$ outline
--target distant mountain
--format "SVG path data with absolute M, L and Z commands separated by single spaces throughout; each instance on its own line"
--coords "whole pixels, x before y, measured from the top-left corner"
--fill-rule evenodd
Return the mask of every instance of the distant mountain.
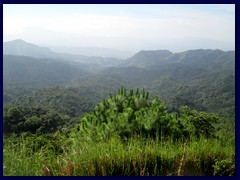
M 137 53 L 132 57 L 126 60 L 124 65 L 116 67 L 106 68 L 98 74 L 111 75 L 117 75 L 122 78 L 127 79 L 133 83 L 136 83 L 142 85 L 146 85 L 157 80 L 164 78 L 172 77 L 182 82 L 201 78 L 206 77 L 210 73 L 225 71 L 230 71 L 233 75 L 235 72 L 235 52 L 233 51 L 209 50 L 205 50 L 200 49 L 196 50 L 191 50 L 179 53 L 172 53 L 166 50 L 152 51 L 141 51 Z
M 221 66 L 223 62 L 224 63 L 228 63 L 230 62 L 232 63 L 231 67 L 232 69 L 235 65 L 233 60 L 234 60 L 235 56 L 235 51 L 229 51 L 213 50 L 209 49 L 205 50 L 201 49 L 195 49 L 197 50 L 192 50 L 186 51 L 179 53 L 171 53 L 171 52 L 167 50 L 145 51 L 141 51 L 137 53 L 132 57 L 128 59 L 126 65 L 128 66 L 132 66 L 146 68 L 152 67 L 152 68 L 156 69 L 166 65 L 169 66 L 176 65 L 176 64 L 194 68 L 207 68 L 216 66 Z
M 16 39 L 18 40 L 15 40 L 3 43 L 3 54 L 9 55 L 13 55 L 26 56 L 38 58 L 47 58 L 56 56 L 56 54 L 49 49 L 45 47 L 41 47 L 34 44 L 29 43 L 24 41 L 20 39 Z
M 119 59 L 103 57 L 95 56 L 90 56 L 92 57 L 86 56 L 73 54 L 61 53 L 57 53 L 52 51 L 48 48 L 44 47 L 41 47 L 31 43 L 26 42 L 20 39 L 16 40 L 3 43 L 3 54 L 8 55 L 13 55 L 26 56 L 36 58 L 44 58 L 60 60 L 73 61 L 80 62 L 84 64 L 85 64 L 85 68 L 93 72 L 97 72 L 100 70 L 104 69 L 105 67 L 109 67 L 118 65 L 122 63 Z

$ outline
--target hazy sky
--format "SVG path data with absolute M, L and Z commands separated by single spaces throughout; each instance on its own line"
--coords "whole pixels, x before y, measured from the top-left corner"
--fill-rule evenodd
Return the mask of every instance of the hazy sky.
M 165 41 L 174 42 L 174 39 L 189 38 L 199 38 L 222 42 L 235 43 L 235 5 L 229 4 L 205 4 L 193 4 L 189 5 L 185 4 L 151 4 L 146 4 L 138 5 L 134 4 L 125 5 L 121 4 L 115 5 L 106 5 L 102 4 L 90 5 L 85 4 L 69 5 L 27 5 L 19 4 L 21 5 L 3 4 L 3 31 L 4 41 L 12 40 L 15 38 L 21 38 L 28 41 L 37 43 L 53 45 L 61 45 L 84 46 L 101 46 L 111 48 L 125 49 L 123 47 L 132 49 L 125 44 L 129 41 L 138 41 L 138 44 L 131 43 L 131 46 L 139 46 L 135 49 L 141 48 L 140 43 L 148 43 L 152 45 L 148 48 L 161 48 L 155 41 L 161 40 Z M 98 42 L 93 41 L 95 37 Z M 143 48 L 147 48 L 146 44 Z

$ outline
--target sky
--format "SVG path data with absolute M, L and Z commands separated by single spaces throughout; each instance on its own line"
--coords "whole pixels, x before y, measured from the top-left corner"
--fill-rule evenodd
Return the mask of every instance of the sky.
M 111 48 L 122 50 L 136 51 L 142 49 L 150 49 L 169 48 L 176 51 L 180 51 L 181 43 L 185 42 L 186 48 L 208 48 L 212 42 L 212 48 L 233 49 L 235 45 L 235 4 L 136 4 L 94 4 L 76 4 L 70 5 L 33 4 L 29 5 L 19 4 L 3 4 L 3 39 L 6 41 L 17 39 L 22 39 L 34 43 L 53 46 L 82 46 Z M 199 40 L 199 44 L 195 43 Z

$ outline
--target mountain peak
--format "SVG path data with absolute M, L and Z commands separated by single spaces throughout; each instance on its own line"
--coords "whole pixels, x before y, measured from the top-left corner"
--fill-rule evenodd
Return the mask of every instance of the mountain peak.
M 134 55 L 131 59 L 134 58 L 139 58 L 137 59 L 141 58 L 139 59 L 145 58 L 143 59 L 148 58 L 149 60 L 154 59 L 162 59 L 168 57 L 173 54 L 173 53 L 168 50 L 142 50 L 140 51 Z
M 12 44 L 16 45 L 23 44 L 35 45 L 30 43 L 29 43 L 25 41 L 22 39 L 17 39 L 9 41 L 2 43 L 5 45 Z
M 14 39 L 16 40 L 12 40 L 10 41 L 4 42 L 4 46 L 14 45 L 15 46 L 22 45 L 27 46 L 31 46 L 40 47 L 32 43 L 29 43 L 29 42 L 22 40 L 24 39 Z
M 133 57 L 129 58 L 129 65 L 133 65 L 138 64 L 138 67 L 142 67 L 151 66 L 162 61 L 173 54 L 173 53 L 168 50 L 141 50 L 140 52 L 136 53 Z
M 24 56 L 28 56 L 32 57 L 41 58 L 47 57 L 48 54 L 53 54 L 53 52 L 49 49 L 45 47 L 41 47 L 31 43 L 29 43 L 21 39 L 18 39 L 14 40 L 6 42 L 3 43 L 3 54 L 7 54 Z
M 15 39 L 17 40 L 7 41 L 10 42 L 14 42 L 17 43 L 15 42 L 27 43 L 27 42 L 22 39 Z

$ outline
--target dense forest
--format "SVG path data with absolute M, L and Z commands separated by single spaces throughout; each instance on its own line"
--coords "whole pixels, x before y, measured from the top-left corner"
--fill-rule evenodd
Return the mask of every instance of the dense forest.
M 235 174 L 235 51 L 208 50 L 198 49 L 177 53 L 173 53 L 167 50 L 141 51 L 126 60 L 106 57 L 95 57 L 58 53 L 54 52 L 47 48 L 28 43 L 22 40 L 3 43 L 3 130 L 4 134 L 3 163 L 4 175 L 140 175 L 144 176 L 153 175 L 213 175 L 218 176 Z

